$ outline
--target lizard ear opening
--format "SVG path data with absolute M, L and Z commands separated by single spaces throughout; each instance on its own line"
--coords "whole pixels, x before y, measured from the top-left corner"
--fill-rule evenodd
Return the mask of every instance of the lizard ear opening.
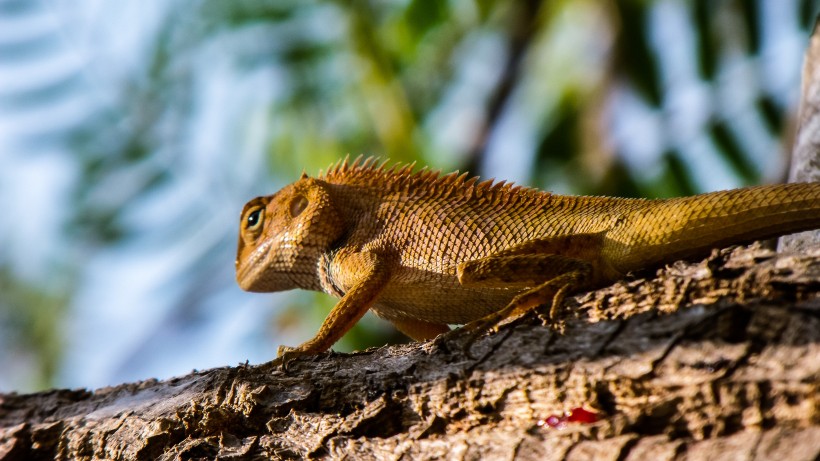
M 301 195 L 296 195 L 291 201 L 289 207 L 290 213 L 293 218 L 298 216 L 306 209 L 308 204 L 308 200 L 305 196 Z

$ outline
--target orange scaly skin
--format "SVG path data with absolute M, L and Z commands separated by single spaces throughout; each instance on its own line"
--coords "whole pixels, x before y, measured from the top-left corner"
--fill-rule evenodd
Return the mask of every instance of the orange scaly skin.
M 413 174 L 411 165 L 387 168 L 372 158 L 340 162 L 319 178 L 304 176 L 275 194 L 251 200 L 242 211 L 236 268 L 238 284 L 247 291 L 268 292 L 299 288 L 321 291 L 340 298 L 314 338 L 296 348 L 279 348 L 285 359 L 326 351 L 370 309 L 416 340 L 428 339 L 449 330 L 447 324 L 465 324 L 480 332 L 507 318 L 551 303 L 550 319 L 554 319 L 565 295 L 615 282 L 629 272 L 707 254 L 711 249 L 820 227 L 820 183 L 762 186 L 663 200 L 562 196 L 500 182 L 483 181 L 454 173 L 443 175 L 425 170 Z

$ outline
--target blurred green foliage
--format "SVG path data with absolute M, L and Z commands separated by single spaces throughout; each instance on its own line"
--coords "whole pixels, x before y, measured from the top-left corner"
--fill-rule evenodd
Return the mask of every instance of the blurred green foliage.
M 204 47 L 234 41 L 236 46 L 226 46 L 236 65 L 250 72 L 262 66 L 274 66 L 278 89 L 266 115 L 267 170 L 261 176 L 279 184 L 293 179 L 303 170 L 313 173 L 346 155 L 374 154 L 405 162 L 413 161 L 443 169 L 466 169 L 492 177 L 493 171 L 483 171 L 490 139 L 509 112 L 520 110 L 536 131 L 526 183 L 546 189 L 561 188 L 575 193 L 657 197 L 696 193 L 701 187 L 680 144 L 662 143 L 656 165 L 638 168 L 608 135 L 608 102 L 614 91 L 632 91 L 647 111 L 673 117 L 667 107 L 669 84 L 662 56 L 666 44 L 655 43 L 651 29 L 659 2 L 648 0 L 558 0 L 550 1 L 470 0 L 434 1 L 202 0 L 172 3 L 147 52 L 144 65 L 125 80 L 118 105 L 100 113 L 72 132 L 70 144 L 81 175 L 73 192 L 68 233 L 85 247 L 123 244 L 136 231 L 122 215 L 147 195 L 159 193 L 175 173 L 171 165 L 186 145 L 175 136 L 198 109 L 194 57 Z M 727 62 L 740 54 L 748 62 L 760 62 L 767 19 L 760 2 L 744 0 L 662 2 L 679 8 L 689 24 L 698 76 L 707 92 L 715 92 L 725 75 Z M 49 380 L 59 359 L 59 312 L 71 299 L 67 294 L 46 295 L 16 279 L 13 271 L 0 271 L 0 284 L 6 297 L 0 308 L 22 331 L 16 341 L 31 346 L 40 360 L 42 381 Z M 780 176 L 760 170 L 732 119 L 721 115 L 715 102 L 703 132 L 719 162 L 727 164 L 742 184 Z M 753 104 L 743 109 L 764 121 L 758 128 L 774 139 L 782 139 L 791 119 L 786 99 L 759 84 Z M 818 8 L 814 0 L 785 1 L 782 7 L 792 9 L 804 36 Z M 465 118 L 457 142 L 443 142 L 442 125 L 448 114 Z M 382 344 L 385 340 L 371 329 L 351 333 L 352 347 Z M 324 299 L 310 317 L 319 322 L 332 301 Z M 28 309 L 11 309 L 12 304 L 26 304 Z M 673 133 L 659 133 L 664 140 Z
M 593 82 L 562 82 L 541 134 L 529 183 L 549 189 L 540 172 L 562 177 L 576 192 L 658 196 L 698 192 L 684 159 L 676 149 L 665 152 L 667 171 L 649 178 L 622 165 L 619 154 L 601 138 L 602 101 L 616 82 L 634 90 L 648 106 L 660 109 L 666 100 L 656 45 L 651 42 L 647 28 L 655 1 L 519 1 L 387 2 L 253 1 L 204 0 L 174 7 L 157 37 L 144 75 L 136 75 L 119 114 L 104 114 L 78 132 L 76 147 L 82 155 L 84 178 L 77 192 L 77 222 L 103 240 L 117 240 L 126 231 L 115 224 L 125 201 L 102 205 L 93 196 L 94 189 L 115 171 L 146 164 L 166 139 L 157 131 L 170 109 L 181 119 L 196 109 L 188 86 L 192 82 L 181 62 L 192 49 L 250 28 L 258 29 L 261 42 L 249 50 L 239 50 L 238 60 L 249 67 L 276 62 L 286 89 L 270 108 L 269 144 L 271 175 L 290 177 L 304 169 L 312 173 L 348 154 L 378 155 L 398 161 L 415 161 L 446 169 L 470 167 L 478 174 L 488 133 L 493 131 L 517 86 L 539 77 L 527 54 L 555 52 L 541 39 L 566 40 L 550 33 L 569 14 L 601 15 L 603 31 L 587 31 L 602 48 L 611 48 L 598 63 L 601 72 Z M 474 95 L 484 107 L 466 152 L 443 152 L 432 142 L 437 126 L 426 126 L 458 76 L 462 49 L 483 33 L 501 42 L 502 48 L 486 59 L 502 64 L 492 87 Z M 761 47 L 760 28 L 766 24 L 758 2 L 741 0 L 706 1 L 678 2 L 688 9 L 696 43 L 698 69 L 705 84 L 716 83 L 722 56 L 740 40 L 749 59 L 754 59 Z M 760 182 L 761 174 L 739 142 L 731 120 L 715 119 L 707 128 L 707 135 L 743 183 Z M 772 136 L 779 137 L 785 128 L 784 104 L 762 91 L 756 104 L 747 110 L 759 112 Z M 135 198 L 162 183 L 165 172 L 159 164 L 130 198 Z M 802 27 L 810 22 L 811 1 L 795 3 Z M 592 177 L 576 174 L 593 162 L 606 166 Z M 727 16 L 737 15 L 732 28 L 723 29 Z
M 38 366 L 29 378 L 33 387 L 42 388 L 50 386 L 54 375 L 59 366 L 63 338 L 60 332 L 63 319 L 63 312 L 71 294 L 59 288 L 34 286 L 16 277 L 9 267 L 0 267 L 0 333 L 0 346 L 6 353 L 17 357 L 21 360 L 37 361 Z M 5 364 L 4 374 L 23 368 L 18 363 Z

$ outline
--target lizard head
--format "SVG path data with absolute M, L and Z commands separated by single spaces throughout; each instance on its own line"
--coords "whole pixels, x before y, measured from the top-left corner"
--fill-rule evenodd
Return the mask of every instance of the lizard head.
M 240 231 L 236 263 L 236 275 L 238 283 L 243 290 L 256 292 L 270 292 L 298 288 L 317 289 L 318 283 L 317 267 L 320 256 L 329 249 L 342 233 L 343 227 L 341 219 L 334 210 L 323 182 L 303 175 L 301 179 L 285 187 L 273 195 L 255 198 L 246 204 L 240 217 Z

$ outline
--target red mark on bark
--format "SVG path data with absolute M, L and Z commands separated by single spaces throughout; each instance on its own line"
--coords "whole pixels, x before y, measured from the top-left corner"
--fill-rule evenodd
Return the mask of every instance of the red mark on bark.
M 600 418 L 599 414 L 585 409 L 581 407 L 577 407 L 570 410 L 566 411 L 561 415 L 552 415 L 544 419 L 537 420 L 536 424 L 539 428 L 545 426 L 557 429 L 562 429 L 566 427 L 568 423 L 575 423 L 590 424 L 598 421 Z

